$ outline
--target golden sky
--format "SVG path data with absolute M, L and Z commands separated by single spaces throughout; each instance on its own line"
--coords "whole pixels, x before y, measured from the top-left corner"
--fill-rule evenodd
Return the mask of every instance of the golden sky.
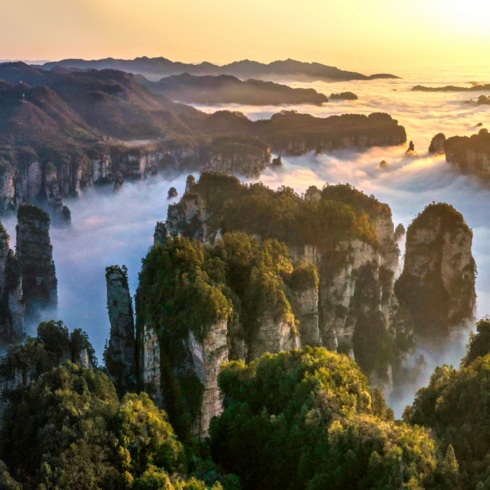
M 481 66 L 488 65 L 490 41 L 490 0 L 199 0 L 0 0 L 0 59 L 55 60 L 66 58 L 98 59 L 106 57 L 125 58 L 162 56 L 174 60 L 189 62 L 209 61 L 221 64 L 246 58 L 266 62 L 278 59 L 294 58 L 303 61 L 316 61 L 346 69 L 370 72 L 422 67 Z

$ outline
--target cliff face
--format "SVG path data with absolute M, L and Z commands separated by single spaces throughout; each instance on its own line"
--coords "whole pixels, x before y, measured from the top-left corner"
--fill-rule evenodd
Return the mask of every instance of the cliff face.
M 111 328 L 108 347 L 104 355 L 108 371 L 120 394 L 129 391 L 134 391 L 136 387 L 136 350 L 133 308 L 129 288 L 126 267 L 113 266 L 106 269 L 107 296 L 107 303 Z
M 392 146 L 404 144 L 407 140 L 405 128 L 399 125 L 397 121 L 387 114 L 373 113 L 368 116 L 351 114 L 321 118 L 306 114 L 301 114 L 294 111 L 282 111 L 274 115 L 268 120 L 251 121 L 242 114 L 232 113 L 228 111 L 219 111 L 204 119 L 195 121 L 193 127 L 205 133 L 213 135 L 223 134 L 234 135 L 248 135 L 257 137 L 266 142 L 274 153 L 296 156 L 300 156 L 312 151 L 320 153 L 342 148 L 362 149 L 377 146 Z
M 222 399 L 218 385 L 218 377 L 221 366 L 224 362 L 228 361 L 229 355 L 227 334 L 228 330 L 226 321 L 222 321 L 211 326 L 205 338 L 200 342 L 192 332 L 184 339 L 180 343 L 182 362 L 176 365 L 163 367 L 161 342 L 155 330 L 145 324 L 142 338 L 141 355 L 141 379 L 143 388 L 147 391 L 159 407 L 163 407 L 166 399 L 165 394 L 168 390 L 164 380 L 168 380 L 168 376 L 194 385 L 194 390 L 198 391 L 199 402 L 194 401 L 193 433 L 199 435 L 206 436 L 211 419 L 222 412 Z M 164 363 L 168 363 L 168 358 L 166 358 L 167 346 L 163 347 Z M 173 407 L 167 407 L 171 413 Z M 164 373 L 167 368 L 170 372 Z M 167 401 L 172 396 L 168 395 Z
M 460 213 L 447 204 L 435 204 L 427 207 L 413 222 L 408 229 L 404 270 L 396 285 L 397 297 L 405 303 L 414 319 L 417 335 L 431 339 L 444 338 L 454 329 L 462 326 L 472 318 L 476 300 L 475 284 L 476 266 L 471 252 L 472 242 L 472 233 Z
M 146 179 L 163 171 L 181 172 L 191 170 L 210 169 L 225 172 L 257 177 L 270 162 L 270 150 L 264 142 L 252 137 L 223 137 L 198 145 L 191 142 L 180 145 L 169 145 L 162 142 L 152 142 L 137 146 L 97 146 L 87 151 L 87 155 L 81 153 L 71 157 L 66 155 L 54 156 L 65 159 L 56 165 L 46 158 L 42 159 L 32 150 L 27 153 L 22 149 L 9 151 L 3 155 L 0 147 L 0 215 L 10 212 L 15 212 L 22 203 L 46 204 L 45 208 L 53 212 L 53 217 L 62 224 L 66 222 L 63 212 L 63 198 L 80 196 L 83 190 L 94 185 L 112 184 L 117 186 L 126 180 L 130 181 Z
M 357 359 L 370 378 L 379 386 L 389 389 L 392 382 L 395 338 L 400 327 L 405 335 L 411 336 L 410 326 L 400 323 L 398 302 L 394 292 L 394 280 L 399 264 L 399 252 L 389 208 L 346 186 L 334 187 L 327 189 L 334 201 L 347 202 L 354 199 L 353 207 L 359 206 L 363 213 L 368 213 L 372 220 L 374 236 L 367 240 L 356 239 L 341 241 L 334 246 L 320 246 L 307 243 L 289 246 L 289 253 L 294 265 L 289 272 L 290 313 L 277 315 L 272 299 L 262 302 L 263 296 L 253 305 L 256 312 L 253 331 L 248 331 L 251 321 L 244 310 L 235 308 L 221 334 L 228 342 L 206 344 L 207 341 L 185 340 L 187 358 L 172 369 L 177 370 L 195 366 L 193 351 L 209 352 L 209 359 L 215 359 L 213 370 L 217 371 L 222 361 L 242 359 L 248 363 L 268 352 L 273 353 L 309 346 L 322 346 L 345 353 Z M 187 237 L 220 248 L 221 231 L 216 229 L 217 219 L 209 209 L 222 209 L 212 200 L 226 190 L 210 188 L 206 182 L 197 184 L 191 175 L 187 180 L 186 193 L 178 204 L 170 205 L 166 223 L 157 223 L 154 244 L 164 244 L 167 237 Z M 214 391 L 215 376 L 201 377 L 205 392 L 210 389 L 212 403 L 204 402 L 198 420 L 208 422 L 219 407 L 218 394 Z M 304 202 L 319 206 L 324 198 L 321 190 L 311 187 L 305 195 Z M 144 347 L 144 362 L 148 367 L 143 377 L 154 379 L 154 365 L 151 359 L 151 348 Z M 240 189 L 230 191 L 230 197 L 239 199 Z M 199 423 L 201 432 L 207 430 L 207 422 Z M 239 281 L 245 284 L 247 278 L 244 274 Z M 262 244 L 262 238 L 257 235 L 258 242 Z M 190 371 L 198 372 L 195 367 Z
M 10 248 L 10 243 L 8 235 L 0 221 L 0 341 L 8 344 L 15 343 L 23 339 L 25 335 L 24 323 L 25 307 L 23 299 L 21 270 L 20 272 L 19 263 L 14 253 Z
M 478 134 L 467 137 L 461 137 L 457 136 L 448 138 L 444 144 L 445 153 L 447 162 L 454 164 L 462 172 L 474 174 L 486 182 L 490 182 L 490 135 L 486 129 L 481 129 Z
M 49 234 L 50 219 L 47 213 L 38 207 L 28 204 L 24 204 L 19 207 L 18 216 L 16 247 L 21 270 L 23 294 L 27 309 L 27 314 L 35 316 L 37 311 L 49 308 L 57 308 L 57 282 L 53 257 L 53 252 Z
M 442 133 L 440 133 L 433 137 L 433 138 L 429 147 L 429 153 L 434 154 L 441 155 L 445 153 L 445 149 L 444 147 L 446 139 L 445 135 Z
M 191 175 L 187 182 L 185 195 L 177 205 L 170 205 L 166 223 L 157 223 L 154 248 L 147 259 L 158 274 L 159 280 L 150 269 L 140 277 L 141 299 L 137 320 L 150 318 L 159 325 L 158 334 L 145 322 L 142 347 L 143 383 L 155 392 L 173 418 L 188 406 L 195 407 L 188 412 L 198 433 L 206 433 L 209 421 L 222 408 L 215 380 L 221 363 L 227 360 L 252 361 L 267 352 L 273 353 L 308 346 L 322 346 L 354 357 L 372 383 L 388 391 L 393 388 L 393 378 L 407 372 L 403 362 L 413 342 L 414 327 L 418 336 L 429 335 L 431 342 L 469 318 L 475 305 L 474 262 L 471 253 L 471 232 L 460 214 L 448 205 L 429 206 L 409 227 L 404 272 L 395 285 L 399 264 L 398 239 L 402 231 L 395 231 L 389 207 L 347 185 L 327 186 L 320 190 L 311 186 L 303 198 L 295 194 L 242 185 L 236 178 L 204 172 L 197 183 Z M 210 315 L 210 310 L 222 320 L 213 322 L 203 337 L 191 332 L 179 337 L 175 311 L 184 317 L 183 326 Z M 176 381 L 190 393 L 201 393 L 196 403 L 188 400 L 181 406 L 167 407 L 166 391 Z M 288 223 L 284 235 L 281 221 L 269 216 L 283 207 L 304 213 L 293 233 Z M 163 295 L 150 302 L 147 297 L 157 290 Z M 190 298 L 184 297 L 193 288 L 200 290 Z M 247 218 L 250 208 L 255 218 L 252 224 Z M 185 272 L 190 263 L 198 269 Z M 156 258 L 161 255 L 167 257 L 159 263 Z M 163 281 L 158 290 L 155 281 Z

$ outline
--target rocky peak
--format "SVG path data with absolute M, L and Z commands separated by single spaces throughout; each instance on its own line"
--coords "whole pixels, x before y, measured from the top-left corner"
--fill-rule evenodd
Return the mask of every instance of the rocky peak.
M 406 155 L 412 157 L 417 155 L 417 151 L 416 153 L 415 148 L 413 141 L 410 141 L 409 146 L 409 147 L 406 152 Z
M 321 199 L 321 191 L 315 186 L 310 186 L 307 190 L 304 197 L 306 201 L 319 202 Z
M 187 194 L 189 193 L 193 193 L 193 189 L 196 184 L 196 180 L 194 176 L 193 175 L 189 175 L 187 178 L 186 182 L 185 193 Z
M 136 352 L 134 318 L 131 295 L 129 289 L 126 267 L 112 266 L 106 269 L 107 297 L 107 304 L 111 326 L 109 343 L 104 354 L 107 368 L 110 376 L 113 380 L 119 392 L 124 393 L 135 389 L 136 385 L 135 364 Z
M 429 153 L 439 155 L 443 155 L 445 152 L 444 143 L 445 145 L 446 138 L 444 134 L 440 133 L 433 137 L 433 138 L 429 147 Z
M 178 197 L 178 192 L 176 188 L 175 187 L 171 187 L 168 192 L 168 198 L 169 200 L 174 198 Z
M 19 207 L 18 212 L 17 236 L 16 243 L 17 255 L 22 273 L 22 280 L 23 294 L 27 309 L 27 314 L 36 316 L 36 311 L 50 308 L 55 308 L 58 302 L 57 291 L 57 281 L 53 256 L 53 250 L 50 239 L 49 230 L 51 221 L 48 214 L 40 208 L 30 204 L 26 203 Z
M 463 326 L 472 318 L 476 300 L 475 284 L 476 266 L 472 253 L 472 231 L 465 222 L 463 216 L 447 203 L 430 204 L 408 227 L 404 270 L 396 285 L 397 298 L 405 303 L 414 319 L 414 325 L 419 336 L 433 339 L 442 338 L 456 328 Z
M 9 236 L 0 221 L 0 341 L 8 344 L 15 343 L 23 339 L 25 335 L 24 323 L 25 307 L 23 299 L 21 273 L 18 261 L 10 247 Z

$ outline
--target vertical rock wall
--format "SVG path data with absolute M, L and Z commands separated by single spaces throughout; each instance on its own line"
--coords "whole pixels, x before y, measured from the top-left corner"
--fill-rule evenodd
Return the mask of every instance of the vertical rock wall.
M 406 253 L 404 270 L 396 285 L 396 294 L 400 301 L 404 302 L 413 317 L 417 335 L 434 340 L 442 340 L 454 329 L 465 325 L 472 317 L 476 301 L 475 282 L 476 266 L 472 254 L 472 232 L 464 221 L 463 216 L 448 204 L 431 204 L 412 222 L 407 231 Z
M 124 393 L 128 391 L 134 391 L 136 387 L 136 350 L 133 308 L 129 288 L 126 267 L 113 266 L 106 269 L 107 296 L 107 304 L 111 326 L 109 342 L 105 355 L 106 365 L 110 375 L 120 393 Z
M 162 408 L 163 402 L 161 372 L 161 358 L 160 347 L 157 335 L 155 331 L 145 325 L 142 337 L 142 358 L 140 362 L 142 382 L 144 390 L 149 394 L 157 406 Z
M 9 236 L 0 221 L 0 341 L 8 344 L 15 343 L 23 339 L 25 335 L 24 323 L 25 307 L 23 299 L 21 270 L 19 263 L 14 253 L 10 248 Z
M 27 314 L 35 316 L 37 311 L 50 308 L 56 308 L 58 300 L 57 293 L 57 281 L 49 232 L 50 226 L 50 219 L 47 213 L 38 207 L 26 203 L 20 206 L 18 211 L 17 238 L 16 242 L 17 254 L 22 273 L 22 280 L 23 294 L 27 309 Z

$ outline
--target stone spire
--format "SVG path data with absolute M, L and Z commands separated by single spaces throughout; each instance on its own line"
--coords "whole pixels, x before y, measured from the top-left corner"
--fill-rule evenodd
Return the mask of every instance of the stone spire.
M 104 355 L 108 371 L 119 392 L 123 393 L 135 389 L 136 385 L 135 364 L 136 355 L 133 307 L 129 289 L 126 266 L 120 267 L 116 265 L 106 268 L 107 296 L 107 302 L 111 329 L 109 343 Z
M 35 318 L 36 314 L 41 310 L 57 307 L 58 300 L 57 289 L 57 281 L 52 247 L 49 234 L 50 226 L 50 219 L 48 214 L 39 207 L 26 203 L 20 206 L 18 210 L 17 239 L 16 249 L 22 276 L 22 287 L 28 315 Z
M 22 340 L 25 336 L 24 322 L 25 308 L 22 291 L 22 278 L 19 263 L 14 253 L 10 248 L 9 236 L 0 221 L 0 340 L 6 343 L 15 343 Z

